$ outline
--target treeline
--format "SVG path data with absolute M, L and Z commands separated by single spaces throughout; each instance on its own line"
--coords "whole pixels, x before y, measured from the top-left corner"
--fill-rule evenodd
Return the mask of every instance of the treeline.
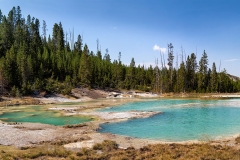
M 120 51 L 118 60 L 111 61 L 108 48 L 104 54 L 98 49 L 99 40 L 97 43 L 97 49 L 96 53 L 89 50 L 87 44 L 83 44 L 82 38 L 79 34 L 75 43 L 72 39 L 73 33 L 64 32 L 61 22 L 54 24 L 51 36 L 46 34 L 47 29 L 47 25 L 44 20 L 40 28 L 40 22 L 37 18 L 31 17 L 29 14 L 25 20 L 22 15 L 19 5 L 16 9 L 14 6 L 7 16 L 3 15 L 0 9 L 0 81 L 1 93 L 9 92 L 14 96 L 24 95 L 42 91 L 57 93 L 69 94 L 72 88 L 81 86 L 93 88 L 102 88 L 135 89 L 147 91 L 162 92 L 160 93 L 171 92 L 236 92 L 240 90 L 240 85 L 239 81 L 234 81 L 230 79 L 225 70 L 217 74 L 215 63 L 213 63 L 212 68 L 208 68 L 208 60 L 205 50 L 198 65 L 196 61 L 196 57 L 194 53 L 187 57 L 186 61 L 181 60 L 180 67 L 173 67 L 173 48 L 172 44 L 168 44 L 168 62 L 165 66 L 164 58 L 161 55 L 161 68 L 157 65 L 148 67 L 136 65 L 133 57 L 130 64 L 126 65 L 121 62 L 121 53 Z M 71 40 L 69 42 L 68 34 Z
M 221 72 L 217 72 L 217 67 L 214 61 L 211 67 L 212 68 L 208 68 L 208 57 L 205 49 L 199 62 L 197 62 L 197 58 L 195 54 L 188 55 L 187 57 L 182 53 L 181 57 L 180 66 L 178 66 L 178 58 L 177 56 L 176 65 L 178 67 L 173 68 L 173 62 L 174 58 L 173 53 L 173 47 L 171 43 L 168 46 L 168 67 L 166 67 L 163 56 L 160 52 L 161 64 L 161 70 L 159 67 L 155 67 L 156 78 L 155 81 L 155 90 L 161 93 L 170 92 L 183 92 L 206 93 L 228 92 L 229 93 L 234 92 L 238 92 L 240 89 L 240 81 L 235 77 L 228 74 L 224 68 Z M 219 68 L 220 71 L 220 65 Z

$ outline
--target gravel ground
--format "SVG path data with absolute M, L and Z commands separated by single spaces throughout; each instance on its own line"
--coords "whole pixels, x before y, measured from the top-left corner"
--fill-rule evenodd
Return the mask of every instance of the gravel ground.
M 0 144 L 3 145 L 12 145 L 18 147 L 34 146 L 35 145 L 46 142 L 52 142 L 60 140 L 65 140 L 73 138 L 74 135 L 79 135 L 79 139 L 83 134 L 82 134 L 86 129 L 87 128 L 83 129 L 79 128 L 75 129 L 66 128 L 48 125 L 44 124 L 34 123 L 11 124 L 2 123 L 0 125 Z

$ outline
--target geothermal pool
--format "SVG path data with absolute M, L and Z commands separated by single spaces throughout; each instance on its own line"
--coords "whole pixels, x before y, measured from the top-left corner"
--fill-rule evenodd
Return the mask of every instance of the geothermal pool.
M 176 141 L 199 140 L 212 140 L 229 136 L 240 134 L 240 99 L 211 100 L 185 99 L 162 99 L 158 100 L 140 102 L 136 102 L 125 104 L 117 107 L 107 108 L 99 111 L 106 112 L 120 112 L 133 110 L 142 111 L 162 111 L 164 114 L 159 114 L 152 117 L 141 119 L 132 119 L 127 121 L 114 123 L 110 123 L 102 124 L 100 132 L 107 132 L 127 136 L 140 138 L 153 139 L 167 141 Z
M 57 126 L 70 125 L 82 123 L 91 121 L 91 117 L 75 116 L 65 116 L 59 111 L 55 111 L 47 109 L 51 107 L 56 107 L 60 105 L 49 105 L 47 106 L 14 106 L 6 107 L 2 110 L 2 114 L 0 114 L 0 120 L 6 122 L 22 122 L 41 123 L 48 124 Z M 67 104 L 62 104 L 62 105 L 66 105 Z
M 210 140 L 219 139 L 234 135 L 240 134 L 240 99 L 207 100 L 195 99 L 164 99 L 144 99 L 140 102 L 132 102 L 117 106 L 96 110 L 99 112 L 113 112 L 142 111 L 160 111 L 164 113 L 158 114 L 148 118 L 131 119 L 126 121 L 102 124 L 99 132 L 106 133 L 111 133 L 126 136 L 149 139 L 168 141 L 206 140 Z M 65 116 L 62 112 L 55 110 L 49 110 L 49 108 L 60 107 L 68 108 L 79 106 L 83 104 L 90 105 L 99 101 L 89 102 L 67 103 L 39 106 L 14 106 L 2 108 L 0 112 L 0 120 L 7 122 L 29 122 L 49 124 L 58 126 L 82 123 L 92 121 L 91 117 L 86 117 L 77 115 L 71 116 Z M 115 100 L 112 100 L 111 104 L 115 104 Z M 104 103 L 104 99 L 100 101 Z

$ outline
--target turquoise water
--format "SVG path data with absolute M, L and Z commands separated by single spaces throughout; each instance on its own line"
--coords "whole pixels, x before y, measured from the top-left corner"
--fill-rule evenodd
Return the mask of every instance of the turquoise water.
M 138 119 L 134 119 L 122 122 L 114 123 L 109 123 L 101 125 L 102 130 L 101 128 L 100 132 L 108 132 L 128 136 L 142 138 L 172 141 L 199 140 L 206 140 L 219 138 L 235 134 L 240 133 L 240 99 L 218 100 L 200 100 L 174 99 L 164 99 L 160 100 L 148 101 L 140 102 L 136 102 L 123 105 L 116 107 L 105 109 L 99 111 L 112 111 L 110 112 L 127 111 L 135 110 L 142 111 L 161 111 L 164 113 L 147 118 Z
M 94 100 L 90 102 L 66 102 L 59 104 L 46 105 L 38 106 L 11 106 L 3 108 L 0 111 L 0 120 L 6 122 L 23 122 L 40 123 L 49 124 L 58 126 L 67 125 L 77 124 L 91 121 L 93 120 L 89 117 L 79 116 L 78 115 L 74 116 L 65 116 L 59 111 L 50 110 L 47 108 L 73 108 L 78 107 L 84 105 L 84 106 L 91 105 L 96 105 L 96 103 L 107 101 L 111 101 L 113 100 L 103 99 L 97 99 L 99 100 Z
M 7 107 L 3 112 L 3 114 L 0 114 L 0 120 L 7 122 L 23 122 L 40 123 L 49 124 L 58 126 L 67 125 L 77 124 L 91 121 L 91 119 L 86 117 L 76 116 L 65 116 L 60 113 L 61 112 L 56 111 L 52 111 L 43 106 L 28 106 L 24 107 L 22 106 L 19 106 L 15 107 Z

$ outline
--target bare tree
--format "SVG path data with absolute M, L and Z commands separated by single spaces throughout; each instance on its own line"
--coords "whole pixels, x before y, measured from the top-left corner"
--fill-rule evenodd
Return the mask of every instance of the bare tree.
M 170 74 L 170 90 L 172 90 L 173 86 L 172 80 L 173 70 L 173 58 L 174 60 L 173 52 L 173 48 L 174 48 L 171 42 L 169 45 L 168 43 L 168 63 Z
M 175 66 L 176 70 L 176 79 L 177 85 L 176 86 L 176 90 L 178 90 L 178 75 L 179 77 L 178 72 L 178 53 L 176 53 L 176 68 Z
M 99 39 L 96 40 L 97 46 L 97 53 L 99 50 Z
M 221 77 L 220 70 L 221 66 L 221 62 L 220 60 L 219 71 L 219 94 L 221 91 Z
M 158 59 L 156 59 L 155 62 L 155 90 L 158 94 L 159 92 L 159 70 L 158 63 Z
M 70 46 L 71 50 L 74 50 L 74 27 L 71 33 L 70 29 L 69 31 L 69 35 L 70 37 L 69 36 Z
M 65 45 L 69 44 L 68 43 L 68 32 L 66 30 L 65 35 L 66 39 L 65 40 Z
M 5 80 L 2 74 L 2 70 L 0 70 L 0 94 L 4 94 L 5 92 Z

